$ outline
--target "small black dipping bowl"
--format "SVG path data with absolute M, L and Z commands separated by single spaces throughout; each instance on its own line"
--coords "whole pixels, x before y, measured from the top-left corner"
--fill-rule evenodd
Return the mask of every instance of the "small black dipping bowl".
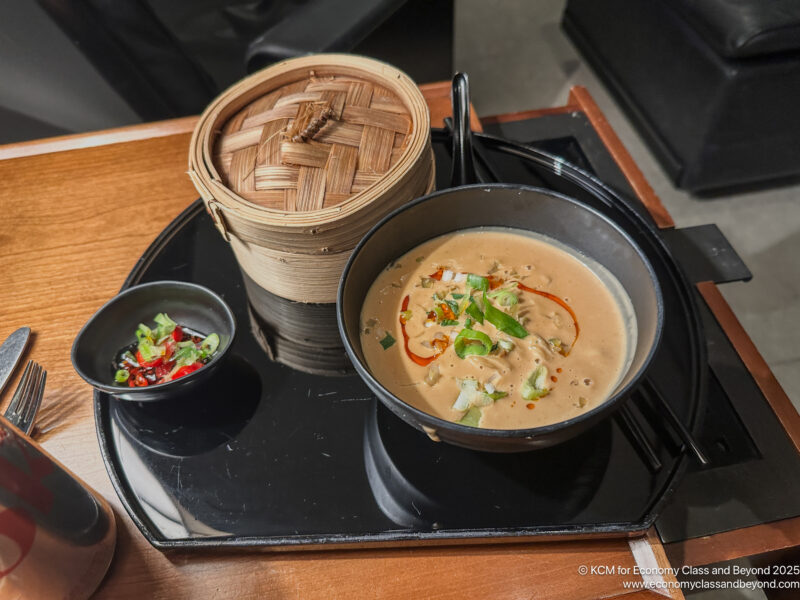
M 158 281 L 129 288 L 106 303 L 83 327 L 73 343 L 71 357 L 74 368 L 83 379 L 95 388 L 122 400 L 145 401 L 162 400 L 187 391 L 197 384 L 207 379 L 222 361 L 232 343 L 236 327 L 232 312 L 219 295 L 200 285 L 177 281 Z M 166 313 L 178 324 L 206 335 L 217 333 L 220 339 L 219 347 L 208 363 L 201 368 L 176 380 L 144 387 L 126 387 L 115 385 L 113 360 L 121 349 L 136 341 L 135 332 L 140 322 L 151 325 L 154 317 L 161 312 Z

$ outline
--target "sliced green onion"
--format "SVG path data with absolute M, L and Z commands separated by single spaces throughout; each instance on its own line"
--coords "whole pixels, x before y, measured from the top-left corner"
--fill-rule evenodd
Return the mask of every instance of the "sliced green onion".
M 472 427 L 479 427 L 479 423 L 482 416 L 482 410 L 477 407 L 470 408 L 458 422 L 459 424 Z
M 387 332 L 384 338 L 379 341 L 384 350 L 388 349 L 390 347 L 394 344 L 396 340 L 391 334 Z
M 484 314 L 478 306 L 474 298 L 470 298 L 469 304 L 467 306 L 465 310 L 466 314 L 479 323 L 483 324 L 484 320 Z
M 201 342 L 200 347 L 202 358 L 205 358 L 215 353 L 219 345 L 220 341 L 219 336 L 215 333 L 210 334 Z
M 142 358 L 146 362 L 150 362 L 160 357 L 164 352 L 164 347 L 156 345 L 148 338 L 144 338 L 140 340 L 137 348 Z
M 461 293 L 452 293 L 451 295 L 453 299 L 459 300 L 465 297 L 465 294 Z
M 453 410 L 467 410 L 473 405 L 479 391 L 478 381 L 473 378 L 465 378 L 457 380 L 459 388 L 459 394 L 456 400 L 452 406 Z
M 121 360 L 122 360 L 134 366 L 139 366 L 138 362 L 136 358 L 132 352 L 129 350 L 122 353 Z
M 458 357 L 462 359 L 470 355 L 477 355 L 481 356 L 486 355 L 491 351 L 492 345 L 492 341 L 485 333 L 469 329 L 462 329 L 454 340 L 454 348 Z
M 471 317 L 467 317 L 467 318 L 465 321 L 465 327 L 469 330 L 472 326 L 474 322 L 472 318 Z
M 522 385 L 521 392 L 522 397 L 526 400 L 534 400 L 546 396 L 550 391 L 546 386 L 548 371 L 546 367 L 542 365 L 535 369 Z
M 441 321 L 445 319 L 444 313 L 441 307 L 437 304 L 438 305 L 434 305 L 433 310 L 436 316 L 436 320 L 440 322 Z
M 484 314 L 486 319 L 499 330 L 514 337 L 521 338 L 525 338 L 528 334 L 527 330 L 516 320 L 507 314 L 491 305 L 484 291 Z
M 178 348 L 173 356 L 176 367 L 190 366 L 200 360 L 202 356 L 200 351 L 193 344 L 190 346 L 184 346 Z
M 467 284 L 469 287 L 483 291 L 489 290 L 489 282 L 488 278 L 473 274 L 467 274 Z
M 501 339 L 497 342 L 499 347 L 507 352 L 509 352 L 514 349 L 515 346 L 513 342 L 509 340 L 508 340 Z
M 460 392 L 456 400 L 452 406 L 453 410 L 467 410 L 471 407 L 476 406 L 487 406 L 492 404 L 493 400 L 485 391 L 481 389 L 477 380 L 473 378 L 466 378 L 458 380 Z
M 129 371 L 122 369 L 115 371 L 115 381 L 118 383 L 124 383 L 128 380 L 130 375 Z
M 451 309 L 457 317 L 460 313 L 460 308 L 458 303 L 452 300 L 449 300 L 445 299 L 444 301 Z
M 492 299 L 495 299 L 502 306 L 512 306 L 518 303 L 518 296 L 512 291 L 505 289 L 500 289 L 488 293 L 487 296 Z
M 154 320 L 158 326 L 156 329 L 155 336 L 158 339 L 165 337 L 173 332 L 178 325 L 165 313 L 159 313 L 155 316 Z
M 507 396 L 508 396 L 508 392 L 502 391 L 495 391 L 491 393 L 487 393 L 488 396 L 493 400 L 498 400 Z
M 151 341 L 154 336 L 152 331 L 149 327 L 142 323 L 140 323 L 136 331 L 136 336 L 138 341 L 140 342 L 146 339 Z
M 459 325 L 459 320 L 445 319 L 440 322 L 441 327 L 442 326 L 455 326 Z

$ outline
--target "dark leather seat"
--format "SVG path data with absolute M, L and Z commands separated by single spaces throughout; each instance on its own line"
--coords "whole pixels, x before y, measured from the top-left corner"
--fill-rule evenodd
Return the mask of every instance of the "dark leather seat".
M 768 55 L 800 49 L 800 3 L 796 0 L 672 0 L 672 5 L 703 37 L 723 57 L 738 58 Z
M 568 0 L 563 19 L 565 30 L 626 110 L 676 185 L 697 192 L 731 187 L 800 175 L 800 110 L 796 109 L 800 93 L 800 3 L 796 0 L 608 0 Z

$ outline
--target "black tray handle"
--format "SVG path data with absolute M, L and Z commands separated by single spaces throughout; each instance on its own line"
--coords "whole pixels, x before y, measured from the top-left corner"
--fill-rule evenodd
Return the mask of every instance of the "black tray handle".
M 451 176 L 451 187 L 479 183 L 474 164 L 472 142 L 472 132 L 470 126 L 470 102 L 468 78 L 466 73 L 455 73 L 452 84 L 453 134 L 453 160 Z

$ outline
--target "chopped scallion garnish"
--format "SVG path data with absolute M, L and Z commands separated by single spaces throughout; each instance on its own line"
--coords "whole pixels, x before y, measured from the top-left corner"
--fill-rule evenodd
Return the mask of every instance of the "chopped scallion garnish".
M 522 396 L 526 400 L 534 400 L 546 396 L 550 391 L 546 386 L 548 371 L 544 365 L 538 366 L 524 382 L 520 391 Z
M 216 333 L 212 333 L 203 340 L 200 345 L 200 349 L 202 354 L 202 358 L 212 355 L 217 349 L 219 345 L 220 341 L 219 337 Z
M 482 410 L 477 407 L 470 408 L 458 422 L 459 424 L 472 427 L 478 427 L 480 420 L 482 416 Z
M 518 296 L 510 290 L 504 289 L 500 289 L 487 293 L 488 298 L 495 299 L 502 306 L 512 306 L 518 303 Z
M 158 313 L 154 319 L 158 326 L 154 333 L 154 337 L 158 340 L 167 336 L 173 332 L 178 325 L 165 313 Z
M 489 282 L 488 278 L 474 274 L 467 274 L 467 285 L 472 288 L 483 291 L 489 291 Z
M 477 323 L 483 324 L 484 320 L 484 315 L 483 313 L 477 304 L 474 298 L 470 298 L 469 304 L 465 307 L 465 313 L 470 316 L 473 320 L 479 322 Z
M 449 300 L 445 299 L 444 301 L 451 309 L 455 315 L 458 315 L 460 311 L 460 308 L 458 303 L 452 300 Z
M 482 356 L 488 354 L 491 350 L 492 346 L 492 342 L 488 335 L 482 332 L 470 329 L 462 329 L 454 340 L 454 349 L 458 357 L 463 359 L 467 356 L 474 355 Z
M 396 341 L 394 337 L 389 333 L 387 332 L 384 338 L 380 340 L 380 343 L 384 350 L 385 350 L 392 346 Z
M 491 305 L 486 296 L 484 291 L 484 313 L 486 320 L 497 328 L 498 330 L 518 338 L 525 338 L 528 334 L 527 330 L 519 322 L 509 315 Z
M 515 347 L 513 341 L 501 339 L 497 342 L 499 347 L 507 352 L 510 352 Z

